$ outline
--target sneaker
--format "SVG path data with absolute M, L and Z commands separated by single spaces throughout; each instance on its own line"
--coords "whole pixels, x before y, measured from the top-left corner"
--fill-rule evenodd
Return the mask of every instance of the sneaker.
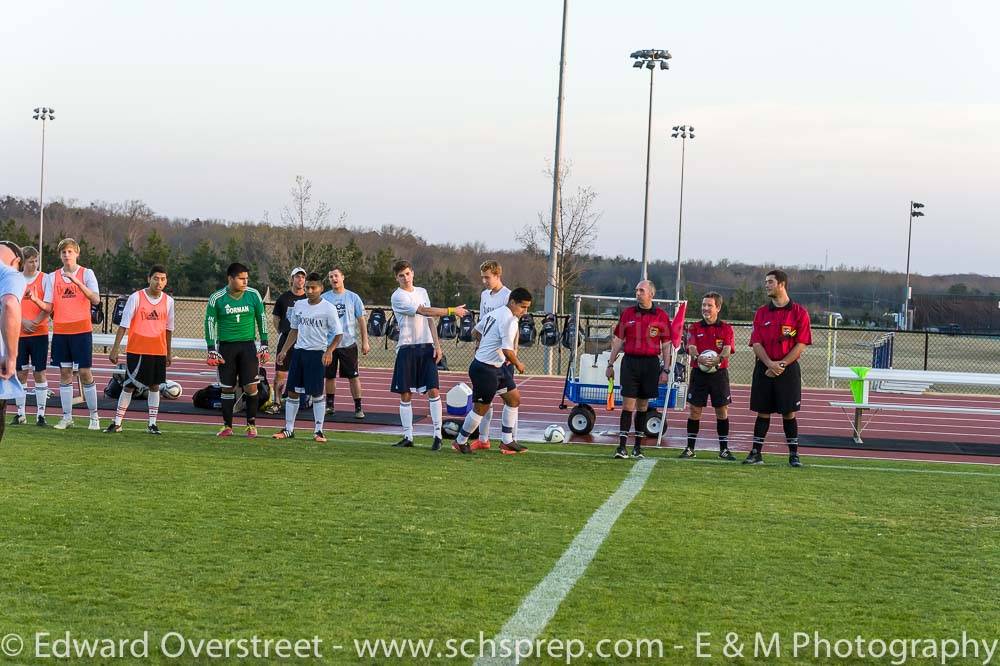
M 226 437 L 230 437 L 234 434 L 232 426 L 224 426 L 217 434 L 216 436 L 225 438 Z
M 22 425 L 26 424 L 26 417 L 23 415 L 15 415 L 10 423 L 11 426 Z
M 54 428 L 58 430 L 65 430 L 74 426 L 74 422 L 72 418 L 63 417 L 55 424 Z
M 644 459 L 645 457 L 640 446 L 634 446 L 631 455 L 633 459 Z
M 245 429 L 246 437 L 251 438 L 256 438 L 258 433 L 257 434 L 257 429 L 255 425 L 248 424 Z
M 40 427 L 46 427 L 47 425 L 46 421 L 44 416 L 38 416 L 36 420 L 36 425 Z
M 797 453 L 793 453 L 789 455 L 789 465 L 792 467 L 802 467 L 803 465 L 801 462 Z
M 619 446 L 616 450 L 613 457 L 616 459 L 628 459 L 628 454 L 626 448 L 623 446 Z
M 313 437 L 314 441 L 320 443 L 325 443 L 328 441 L 326 437 L 322 431 L 315 431 Z
M 515 441 L 513 441 L 509 444 L 501 443 L 499 447 L 501 453 L 509 455 L 518 454 L 527 452 L 527 448 L 520 445 Z
M 399 448 L 409 448 L 414 446 L 413 440 L 404 437 L 396 443 L 392 445 L 392 447 Z
M 100 421 L 98 417 L 91 417 L 89 420 L 88 429 L 92 431 L 101 431 Z
M 154 424 L 148 424 L 146 431 L 148 434 L 155 435 L 161 435 L 162 433 L 159 428 L 157 424 L 153 423 Z
M 325 415 L 330 416 L 334 416 L 336 412 L 334 406 L 328 405 L 325 410 Z
M 431 451 L 439 451 L 442 447 L 443 443 L 440 437 L 435 436 L 431 447 Z
M 695 450 L 688 448 L 684 448 L 678 457 L 684 459 L 690 459 L 696 457 Z
M 281 440 L 294 438 L 294 432 L 285 430 L 282 430 L 272 435 L 272 439 Z
M 272 415 L 278 415 L 279 413 L 283 413 L 283 406 L 278 404 L 273 403 L 267 407 L 267 409 L 263 410 L 265 414 Z
M 488 440 L 485 441 L 481 440 L 473 440 L 470 445 L 470 447 L 473 451 L 478 450 L 488 450 L 492 447 Z
M 753 465 L 764 464 L 760 451 L 752 450 L 742 462 L 742 464 L 747 465 Z
M 737 459 L 728 448 L 727 449 L 721 450 L 718 456 L 720 459 L 728 461 L 736 461 Z
M 456 442 L 452 442 L 452 447 L 455 451 L 461 454 L 472 454 L 472 449 L 468 443 L 462 444 Z
M 121 433 L 123 430 L 121 424 L 117 424 L 112 421 L 104 430 L 105 433 Z
M 357 419 L 364 419 L 366 415 L 363 409 L 359 408 L 355 410 L 354 414 L 354 418 Z

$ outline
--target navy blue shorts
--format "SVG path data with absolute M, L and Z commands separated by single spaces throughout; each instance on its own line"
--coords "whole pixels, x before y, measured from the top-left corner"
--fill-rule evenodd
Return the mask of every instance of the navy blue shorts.
M 19 341 L 16 365 L 16 370 L 28 370 L 43 371 L 46 369 L 48 361 L 49 339 L 48 335 L 37 335 L 39 336 L 21 337 Z
M 301 395 L 306 395 L 315 397 L 324 395 L 325 376 L 325 368 L 322 361 L 324 350 L 304 350 L 295 348 L 292 352 L 286 384 L 287 389 Z
M 394 393 L 414 392 L 425 393 L 430 390 L 439 388 L 438 370 L 434 358 L 434 348 L 432 344 L 398 346 L 390 391 Z
M 498 367 L 475 360 L 474 359 L 469 369 L 469 374 L 473 387 L 473 401 L 483 404 L 490 404 L 498 393 L 502 395 L 516 388 L 513 365 L 506 363 Z
M 88 369 L 92 367 L 93 337 L 91 332 L 72 334 L 53 334 L 51 348 L 51 358 L 53 365 L 61 367 L 72 367 L 76 369 Z

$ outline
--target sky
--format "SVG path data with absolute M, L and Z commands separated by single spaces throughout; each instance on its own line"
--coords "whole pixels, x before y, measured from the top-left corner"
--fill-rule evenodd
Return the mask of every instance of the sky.
M 553 161 L 562 5 L 558 0 L 309 2 L 149 1 L 4 2 L 0 67 L 0 194 L 38 197 L 41 123 L 31 118 L 34 106 L 53 106 L 57 118 L 46 126 L 46 200 L 115 201 L 139 199 L 167 217 L 278 221 L 297 174 L 312 181 L 314 195 L 357 226 L 402 225 L 435 242 L 478 242 L 495 249 L 516 248 L 515 232 L 549 211 L 552 184 L 544 173 Z M 569 0 L 562 154 L 572 167 L 565 188 L 592 187 L 602 215 L 596 253 L 640 257 L 650 75 L 631 67 L 630 52 L 653 47 L 671 51 L 671 69 L 654 74 L 650 206 L 650 258 L 672 260 L 676 254 L 681 146 L 670 134 L 671 125 L 694 124 L 697 136 L 685 148 L 683 258 L 807 265 L 905 267 L 910 200 L 927 205 L 913 229 L 912 266 L 916 273 L 975 272 L 998 275 L 1000 156 L 1000 3 L 987 0 L 807 3 L 782 0 L 696 2 Z

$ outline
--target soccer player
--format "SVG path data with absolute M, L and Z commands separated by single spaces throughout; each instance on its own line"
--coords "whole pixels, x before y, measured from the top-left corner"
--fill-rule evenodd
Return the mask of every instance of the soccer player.
M 432 307 L 426 290 L 413 284 L 414 274 L 410 262 L 401 260 L 394 263 L 393 272 L 399 286 L 391 296 L 391 306 L 399 327 L 397 350 L 390 390 L 400 395 L 400 414 L 403 436 L 393 447 L 413 447 L 413 417 L 411 399 L 413 391 L 427 394 L 434 432 L 432 451 L 440 451 L 442 444 L 441 434 L 442 414 L 437 365 L 443 355 L 435 325 L 431 318 L 449 315 L 463 316 L 468 312 L 463 304 L 455 307 Z
M 0 375 L 3 385 L 0 389 L 0 441 L 3 439 L 7 400 L 23 395 L 23 389 L 16 379 L 16 363 L 21 325 L 21 300 L 25 291 L 25 281 L 21 270 L 23 258 L 20 247 L 9 241 L 0 241 Z
M 702 320 L 691 324 L 688 329 L 687 349 L 692 361 L 691 376 L 687 399 L 689 410 L 689 417 L 687 421 L 687 445 L 680 454 L 680 458 L 694 458 L 696 444 L 702 412 L 710 397 L 716 416 L 719 450 L 719 458 L 729 461 L 737 460 L 728 447 L 729 424 L 728 417 L 728 405 L 732 402 L 728 372 L 729 358 L 733 352 L 735 343 L 733 327 L 718 317 L 723 301 L 722 296 L 715 291 L 704 294 L 701 305 Z M 716 368 L 715 372 L 704 372 L 699 367 L 698 356 L 707 351 L 713 351 L 718 354 L 709 365 Z
M 335 409 L 335 379 L 339 368 L 340 377 L 348 379 L 351 393 L 354 403 L 354 418 L 359 419 L 366 417 L 362 408 L 362 388 L 359 372 L 359 337 L 361 354 L 367 355 L 370 349 L 364 305 L 360 297 L 354 292 L 346 289 L 345 283 L 346 273 L 342 267 L 336 265 L 327 273 L 331 288 L 323 294 L 323 298 L 335 306 L 338 312 L 343 333 L 341 341 L 334 352 L 332 363 L 326 366 L 325 377 L 326 409 L 328 414 L 333 414 Z
M 227 287 L 214 292 L 208 300 L 204 325 L 209 364 L 218 367 L 224 427 L 218 432 L 217 437 L 229 437 L 233 435 L 233 417 L 236 386 L 243 386 L 246 408 L 246 437 L 257 437 L 256 418 L 258 403 L 258 384 L 259 364 L 266 364 L 269 357 L 266 312 L 259 291 L 248 286 L 248 268 L 240 263 L 231 263 L 227 269 Z M 258 332 L 260 340 L 259 350 L 255 343 Z
M 810 318 L 807 309 L 791 300 L 787 292 L 788 276 L 783 270 L 768 271 L 765 278 L 765 289 L 770 301 L 756 311 L 749 344 L 753 348 L 756 358 L 751 387 L 750 410 L 757 413 L 754 427 L 752 449 L 742 464 L 763 464 L 761 453 L 770 423 L 770 414 L 776 412 L 782 414 L 784 431 L 789 451 L 789 464 L 794 467 L 802 467 L 798 454 L 798 428 L 796 415 L 801 403 L 801 369 L 797 361 L 805 348 L 812 343 Z
M 78 265 L 80 250 L 79 244 L 73 238 L 65 238 L 56 246 L 63 266 L 47 276 L 44 300 L 51 313 L 53 332 L 51 347 L 52 363 L 60 367 L 60 384 L 59 391 L 63 417 L 54 427 L 60 431 L 74 426 L 72 414 L 73 388 L 73 373 L 78 370 L 83 394 L 90 416 L 88 430 L 100 430 L 97 389 L 92 370 L 92 355 L 93 349 L 91 307 L 100 303 L 99 287 L 96 276 L 92 270 Z
M 474 449 L 467 443 L 469 438 L 491 407 L 493 398 L 499 393 L 504 403 L 501 419 L 501 438 L 500 451 L 504 454 L 526 453 L 527 449 L 515 442 L 514 435 L 517 422 L 520 397 L 514 378 L 514 371 L 524 375 L 525 365 L 517 358 L 516 345 L 519 319 L 530 309 L 532 297 L 528 289 L 518 288 L 512 291 L 505 306 L 480 319 L 476 326 L 479 342 L 475 357 L 469 368 L 469 374 L 473 387 L 473 409 L 467 415 L 452 447 L 461 454 L 469 454 Z
M 119 350 L 123 336 L 128 333 L 126 348 L 126 373 L 113 422 L 105 429 L 107 433 L 122 433 L 122 422 L 136 388 L 148 390 L 148 416 L 147 433 L 155 435 L 161 434 L 157 424 L 158 409 L 160 401 L 160 385 L 166 381 L 166 370 L 171 364 L 172 353 L 171 344 L 174 325 L 174 299 L 163 292 L 168 280 L 166 268 L 161 265 L 152 265 L 148 273 L 148 286 L 131 294 L 126 303 L 109 357 L 111 363 L 117 365 L 119 360 Z
M 45 412 L 48 390 L 48 386 L 45 374 L 48 361 L 49 343 L 49 314 L 44 299 L 46 275 L 38 270 L 39 264 L 39 254 L 36 248 L 28 246 L 23 249 L 24 267 L 23 274 L 26 284 L 26 289 L 21 303 L 22 319 L 17 359 L 17 376 L 20 383 L 26 387 L 29 371 L 33 373 L 36 404 L 36 425 L 45 427 Z M 16 399 L 17 412 L 10 425 L 26 424 L 26 395 Z
M 306 277 L 305 286 L 306 300 L 297 300 L 289 315 L 290 331 L 287 338 L 278 351 L 277 360 L 280 364 L 290 355 L 288 379 L 288 398 L 285 403 L 286 424 L 283 430 L 273 435 L 273 439 L 290 439 L 294 437 L 294 426 L 299 407 L 299 395 L 311 395 L 314 420 L 314 442 L 327 442 L 323 429 L 325 405 L 323 398 L 324 382 L 324 368 L 332 363 L 334 353 L 342 337 L 340 317 L 335 306 L 322 298 L 323 287 L 321 274 L 313 272 Z
M 306 280 L 307 271 L 301 267 L 293 268 L 289 277 L 290 283 L 290 289 L 279 296 L 274 305 L 272 312 L 275 328 L 279 334 L 277 349 L 281 349 L 290 331 L 288 316 L 290 310 L 296 302 L 306 298 L 304 285 Z M 276 414 L 280 410 L 282 398 L 285 391 L 285 385 L 291 354 L 284 357 L 284 362 L 279 362 L 276 357 L 274 384 L 274 389 L 270 408 L 267 413 Z
M 479 317 L 481 321 L 494 311 L 507 306 L 512 291 L 502 283 L 502 266 L 495 260 L 483 261 L 480 267 L 481 276 L 484 289 L 481 294 Z M 470 448 L 474 450 L 486 450 L 490 448 L 489 434 L 493 411 L 492 404 L 490 404 L 479 425 L 479 431 L 478 438 L 471 443 Z M 480 342 L 480 335 L 477 327 L 473 333 L 477 349 Z M 515 336 L 514 342 L 516 350 L 517 336 Z
M 654 305 L 655 287 L 650 280 L 642 280 L 635 287 L 637 305 L 624 309 L 614 330 L 606 375 L 611 380 L 614 376 L 614 364 L 620 352 L 625 354 L 620 369 L 622 404 L 620 419 L 619 445 L 614 455 L 618 460 L 628 458 L 626 447 L 628 434 L 635 413 L 635 431 L 632 458 L 643 459 L 641 442 L 645 432 L 648 401 L 659 396 L 659 384 L 668 381 L 667 368 L 670 361 L 672 345 L 670 317 L 664 310 Z M 666 418 L 662 418 L 661 428 L 667 428 Z

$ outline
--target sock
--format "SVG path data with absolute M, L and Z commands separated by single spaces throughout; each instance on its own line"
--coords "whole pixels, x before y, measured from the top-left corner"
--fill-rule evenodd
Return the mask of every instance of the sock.
M 797 418 L 787 420 L 783 419 L 783 428 L 788 446 L 789 452 L 793 454 L 797 453 L 798 447 L 798 433 Z
M 442 404 L 440 396 L 429 399 L 429 409 L 434 431 L 434 435 L 437 439 L 442 437 Z
M 132 392 L 122 390 L 122 391 L 119 397 L 115 414 L 113 421 L 115 425 L 121 425 L 122 421 L 131 402 L 133 396 Z
M 769 428 L 770 420 L 770 415 L 758 415 L 754 424 L 752 449 L 759 453 L 762 451 L 763 445 Z
M 245 394 L 246 416 L 247 425 L 254 425 L 259 403 L 259 393 Z
M 648 415 L 648 410 L 644 410 L 635 412 L 634 444 L 635 448 L 641 446 L 641 441 L 645 434 L 645 428 Z
M 355 410 L 358 411 L 362 409 L 362 399 L 360 398 L 353 398 L 354 402 Z
M 621 409 L 620 419 L 619 442 L 620 447 L 624 447 L 627 443 L 628 434 L 632 424 L 632 418 L 633 414 L 630 410 Z
M 720 451 L 724 451 L 728 449 L 729 423 L 729 419 L 717 419 L 717 429 Z
M 326 393 L 326 407 L 332 409 L 335 407 L 335 393 Z
M 501 442 L 508 445 L 514 441 L 513 433 L 518 417 L 518 408 L 514 408 L 504 405 L 501 416 Z
M 47 398 L 48 386 L 47 382 L 43 382 L 43 383 L 35 385 L 36 409 L 38 416 L 44 417 L 45 413 Z
M 687 448 L 693 451 L 694 450 L 699 430 L 700 430 L 700 420 L 697 420 L 689 418 L 687 421 Z
M 290 432 L 294 432 L 295 423 L 300 406 L 300 401 L 297 397 L 293 399 L 291 397 L 285 401 L 285 431 Z M 321 400 L 319 404 L 323 404 Z
M 477 414 L 472 409 L 466 416 L 458 436 L 456 438 L 456 442 L 459 444 L 465 444 L 471 436 L 471 433 L 474 432 L 477 426 L 481 428 L 481 422 L 485 417 Z
M 26 412 L 26 394 L 15 399 L 16 407 L 18 416 L 24 417 Z
M 221 397 L 221 406 L 224 423 L 227 428 L 232 428 L 233 420 L 233 414 L 235 399 L 235 393 L 230 391 L 231 392 L 222 392 Z
M 493 417 L 493 408 L 491 405 L 487 412 L 481 417 L 481 421 L 479 424 L 479 432 L 478 439 L 481 441 L 488 441 L 489 439 L 491 421 Z
M 64 419 L 72 419 L 72 410 L 73 388 L 73 384 L 60 384 L 59 391 L 61 405 Z
M 314 432 L 320 432 L 323 430 L 323 426 L 325 414 L 325 404 L 322 393 L 317 396 L 313 396 L 312 408 L 314 420 Z
M 158 414 L 158 410 L 161 396 L 158 390 L 156 391 L 150 391 L 147 399 L 148 411 L 148 425 L 155 425 Z
M 90 413 L 91 418 L 98 418 L 98 403 L 96 382 L 90 383 L 92 384 L 83 385 L 83 392 L 86 404 Z
M 400 402 L 399 410 L 403 433 L 403 438 L 413 441 L 413 421 L 412 402 Z

